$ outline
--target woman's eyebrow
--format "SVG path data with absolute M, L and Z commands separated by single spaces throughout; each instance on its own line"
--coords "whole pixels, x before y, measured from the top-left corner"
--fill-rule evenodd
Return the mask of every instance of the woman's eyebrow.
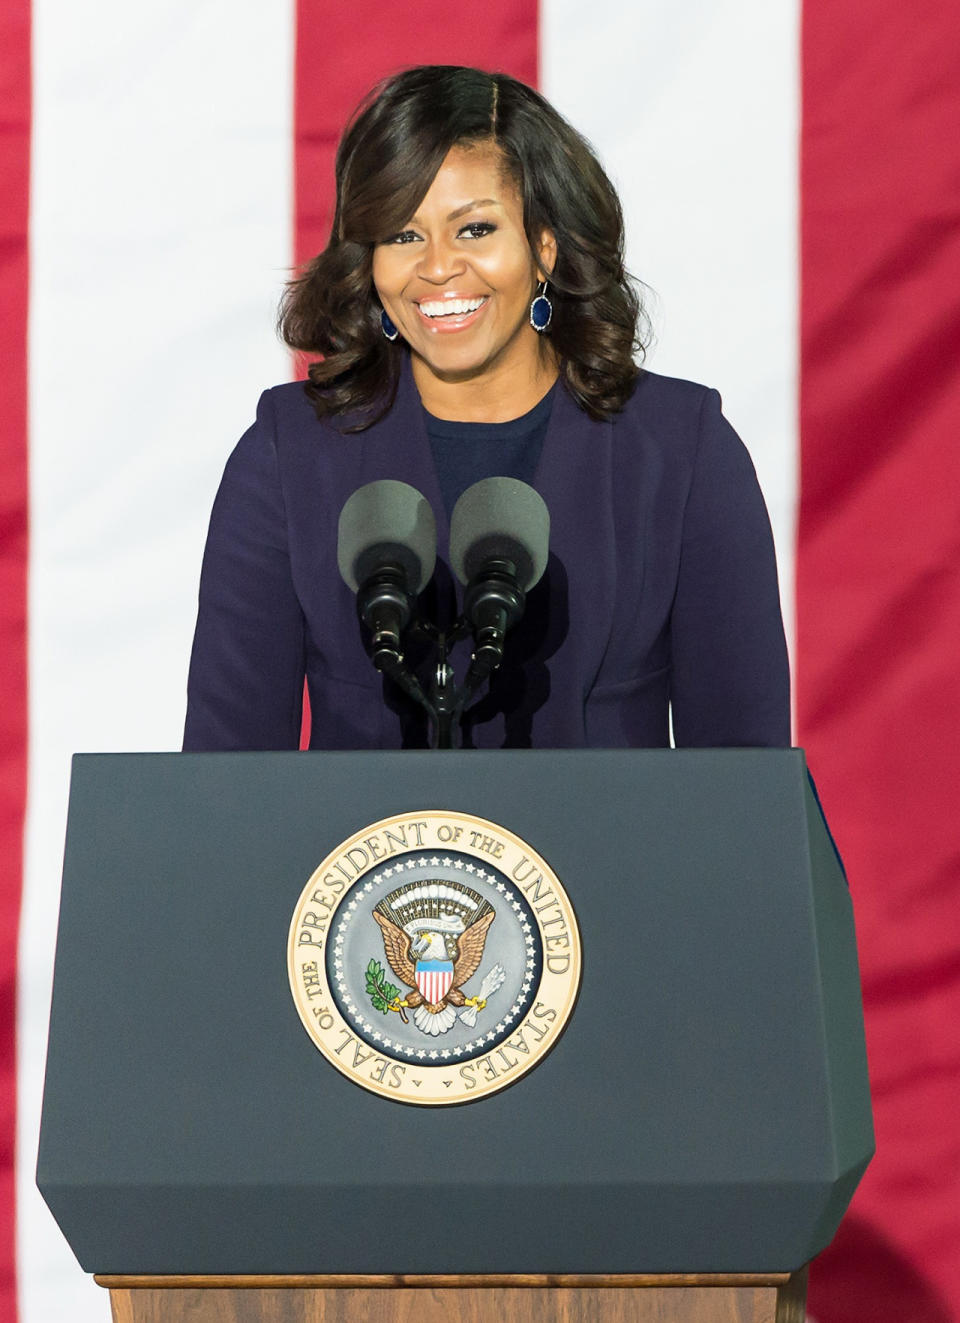
M 451 221 L 455 220 L 474 209 L 481 207 L 490 205 L 497 206 L 502 205 L 496 199 L 490 198 L 484 198 L 471 201 L 456 209 L 447 216 L 447 221 Z M 422 220 L 416 215 L 410 219 L 412 224 L 423 224 Z
M 456 209 L 448 215 L 448 220 L 454 220 L 476 208 L 489 205 L 499 205 L 496 199 L 487 198 L 472 201 Z

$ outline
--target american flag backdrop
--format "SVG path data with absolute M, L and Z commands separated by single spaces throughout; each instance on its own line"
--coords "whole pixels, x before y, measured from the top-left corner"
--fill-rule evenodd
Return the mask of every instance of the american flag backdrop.
M 835 1243 L 814 1268 L 809 1310 L 822 1323 L 946 1323 L 960 1318 L 960 761 L 960 20 L 953 0 L 487 0 L 483 5 L 407 0 L 230 0 L 5 0 L 0 11 L 0 676 L 0 835 L 0 1323 L 107 1320 L 107 1296 L 81 1273 L 33 1186 L 70 752 L 178 747 L 201 550 L 217 478 L 263 387 L 289 377 L 291 361 L 272 333 L 275 304 L 291 264 L 322 247 L 329 227 L 334 142 L 350 108 L 379 76 L 414 62 L 473 63 L 535 82 L 594 143 L 620 189 L 628 219 L 630 268 L 648 284 L 657 339 L 649 366 L 720 387 L 726 411 L 752 451 L 774 520 L 794 666 L 797 725 L 849 872 L 859 931 L 879 1151 Z

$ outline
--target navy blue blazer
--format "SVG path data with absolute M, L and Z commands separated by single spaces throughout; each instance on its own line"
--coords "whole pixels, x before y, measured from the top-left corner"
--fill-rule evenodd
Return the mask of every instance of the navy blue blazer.
M 749 455 L 721 412 L 719 395 L 701 386 L 643 371 L 629 404 L 612 422 L 593 422 L 562 388 L 558 391 L 534 481 L 552 515 L 548 570 L 529 595 L 525 617 L 508 637 L 504 663 L 465 721 L 465 744 L 480 747 L 663 747 L 669 745 L 669 709 L 677 746 L 789 746 L 789 679 L 770 526 Z M 198 619 L 191 663 L 184 748 L 190 750 L 292 749 L 298 746 L 304 676 L 308 683 L 312 716 L 311 749 L 374 749 L 424 746 L 426 721 L 402 694 L 375 672 L 364 650 L 353 597 L 335 564 L 340 507 L 357 487 L 376 479 L 395 477 L 423 492 L 438 518 L 438 567 L 422 599 L 427 615 L 451 623 L 457 613 L 457 589 L 445 560 L 449 529 L 417 391 L 407 368 L 389 416 L 364 432 L 347 436 L 317 420 L 300 382 L 264 392 L 253 424 L 231 455 L 214 505 L 201 576 Z M 453 653 L 457 674 L 463 676 L 470 640 Z M 414 653 L 414 665 L 427 666 L 428 657 Z

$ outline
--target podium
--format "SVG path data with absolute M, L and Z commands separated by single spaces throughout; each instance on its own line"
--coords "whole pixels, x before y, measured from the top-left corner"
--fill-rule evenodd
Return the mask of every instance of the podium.
M 315 1320 L 570 1319 L 801 1322 L 805 1265 L 831 1238 L 874 1149 L 852 914 L 845 878 L 798 750 L 545 751 L 77 756 L 73 769 L 37 1184 L 82 1266 L 110 1289 L 117 1323 L 152 1323 L 173 1318 Z M 583 954 L 578 999 L 564 1027 L 536 1064 L 475 1101 L 423 1107 L 361 1087 L 311 1042 L 292 997 L 287 961 L 292 917 L 310 879 L 344 842 L 371 838 L 373 823 L 434 813 L 471 815 L 526 843 L 554 870 L 574 909 Z M 409 841 L 392 862 L 444 872 L 424 841 Z M 375 1028 L 403 1018 L 364 1009 Z

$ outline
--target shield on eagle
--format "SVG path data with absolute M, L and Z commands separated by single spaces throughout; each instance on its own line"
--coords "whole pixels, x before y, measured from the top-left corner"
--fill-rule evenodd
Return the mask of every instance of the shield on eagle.
M 415 968 L 416 987 L 427 1003 L 435 1004 L 440 1003 L 452 986 L 454 971 L 454 962 L 449 960 L 417 961 Z

